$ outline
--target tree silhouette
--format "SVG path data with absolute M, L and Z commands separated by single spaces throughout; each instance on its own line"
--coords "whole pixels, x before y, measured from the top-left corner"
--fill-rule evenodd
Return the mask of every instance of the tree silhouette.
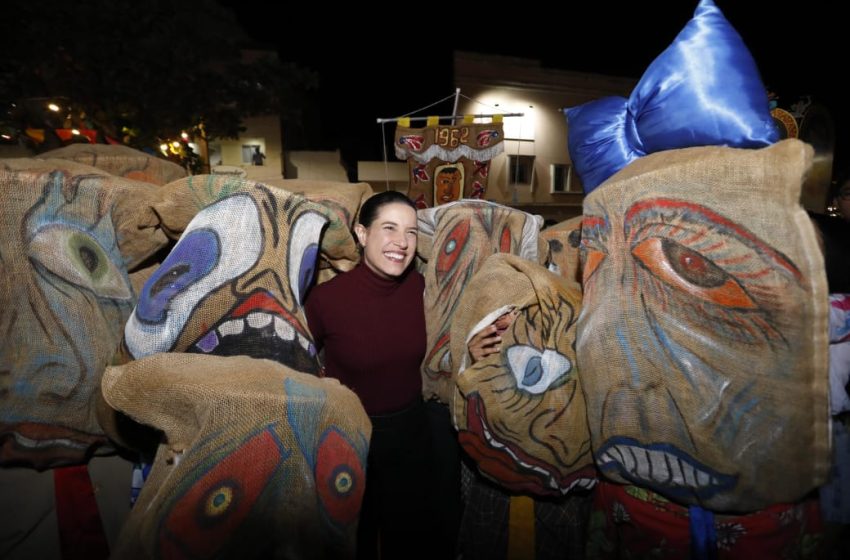
M 230 11 L 211 0 L 87 0 L 81 3 L 62 0 L 12 0 L 4 4 L 4 22 L 0 31 L 0 47 L 5 54 L 0 61 L 0 100 L 8 106 L 0 117 L 9 128 L 62 128 L 69 118 L 78 126 L 97 129 L 102 134 L 136 147 L 157 146 L 166 138 L 179 138 L 182 131 L 204 132 L 207 139 L 239 136 L 242 118 L 260 114 L 280 114 L 284 121 L 297 120 L 308 91 L 318 86 L 316 73 L 292 63 L 281 63 L 273 53 L 246 50 L 252 46 Z M 48 101 L 57 98 L 60 111 L 45 110 Z

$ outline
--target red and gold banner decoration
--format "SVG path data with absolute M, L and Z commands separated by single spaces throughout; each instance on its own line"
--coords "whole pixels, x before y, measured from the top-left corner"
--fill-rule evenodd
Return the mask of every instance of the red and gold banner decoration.
M 408 161 L 410 173 L 408 196 L 421 208 L 433 207 L 464 198 L 483 199 L 486 192 L 490 160 L 504 150 L 501 115 L 496 115 L 490 123 L 476 123 L 466 122 L 460 125 L 442 125 L 438 123 L 424 128 L 409 128 L 409 119 L 400 120 L 395 135 L 395 152 L 397 157 Z

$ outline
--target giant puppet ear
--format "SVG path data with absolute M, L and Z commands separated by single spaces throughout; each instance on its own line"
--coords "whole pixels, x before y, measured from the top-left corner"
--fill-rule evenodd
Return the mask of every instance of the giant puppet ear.
M 754 60 L 741 38 L 712 0 L 702 0 L 691 19 L 669 47 L 650 65 L 628 99 L 608 97 L 565 110 L 569 126 L 569 150 L 571 159 L 587 193 L 634 160 L 645 155 L 663 150 L 699 146 L 723 145 L 741 148 L 760 148 L 776 142 L 780 136 L 769 113 L 767 96 Z

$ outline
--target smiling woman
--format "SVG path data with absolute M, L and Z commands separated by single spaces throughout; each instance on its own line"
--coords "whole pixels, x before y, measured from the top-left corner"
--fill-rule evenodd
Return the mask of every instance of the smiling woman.
M 358 533 L 358 558 L 377 558 L 379 537 L 381 555 L 386 558 L 429 557 L 422 544 L 429 542 L 429 520 L 433 518 L 429 507 L 428 460 L 431 448 L 425 405 L 422 401 L 422 383 L 420 366 L 425 354 L 426 339 L 423 298 L 424 280 L 411 266 L 417 245 L 417 217 L 412 202 L 402 193 L 387 191 L 375 195 L 363 205 L 355 232 L 362 247 L 362 261 L 356 268 L 314 288 L 306 301 L 306 314 L 317 348 L 324 351 L 324 367 L 327 375 L 338 379 L 357 394 L 372 422 L 373 430 L 368 459 L 368 478 Z

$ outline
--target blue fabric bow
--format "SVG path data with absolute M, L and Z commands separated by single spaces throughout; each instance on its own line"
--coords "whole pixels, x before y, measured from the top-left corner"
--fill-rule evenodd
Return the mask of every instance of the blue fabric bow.
M 565 110 L 569 126 L 568 146 L 572 162 L 583 183 L 585 192 L 589 193 L 612 175 L 641 156 L 663 150 L 697 146 L 720 145 L 743 148 L 760 148 L 776 142 L 780 137 L 769 111 L 767 95 L 754 60 L 742 39 L 711 0 L 701 0 L 692 18 L 668 48 L 652 62 L 629 97 L 607 97 Z

